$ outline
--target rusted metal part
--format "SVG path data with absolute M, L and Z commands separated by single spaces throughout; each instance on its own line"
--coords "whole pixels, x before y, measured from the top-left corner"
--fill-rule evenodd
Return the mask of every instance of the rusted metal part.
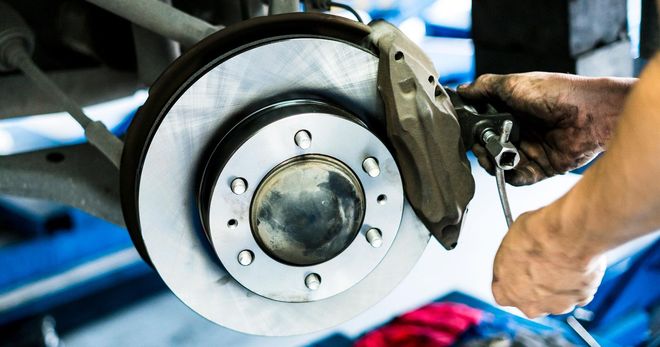
M 456 246 L 462 221 L 467 210 L 467 206 L 474 194 L 475 185 L 461 137 L 461 129 L 453 106 L 445 90 L 437 82 L 437 73 L 431 61 L 422 50 L 394 26 L 384 21 L 377 21 L 370 24 L 372 31 L 370 38 L 379 51 L 378 86 L 386 109 L 386 130 L 402 173 L 405 193 L 417 215 L 427 228 L 446 249 L 452 249 Z

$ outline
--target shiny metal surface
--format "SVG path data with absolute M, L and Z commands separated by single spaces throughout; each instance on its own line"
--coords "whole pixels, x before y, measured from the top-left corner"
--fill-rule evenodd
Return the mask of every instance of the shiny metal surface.
M 247 189 L 247 183 L 244 179 L 239 177 L 232 180 L 230 186 L 233 193 L 237 195 L 243 194 Z
M 206 249 L 207 240 L 201 234 L 195 200 L 196 168 L 203 164 L 203 150 L 230 115 L 252 103 L 288 90 L 318 91 L 356 105 L 373 117 L 382 117 L 382 106 L 376 86 L 378 59 L 371 54 L 342 42 L 312 38 L 300 38 L 267 43 L 228 59 L 197 79 L 170 108 L 156 132 L 146 154 L 139 185 L 139 212 L 142 235 L 150 257 L 156 269 L 169 288 L 187 305 L 207 319 L 229 328 L 247 333 L 272 336 L 303 334 L 334 326 L 351 318 L 376 303 L 396 286 L 411 269 L 425 248 L 430 236 L 406 201 L 399 231 L 387 255 L 373 271 L 349 290 L 324 300 L 294 304 L 272 300 L 255 294 L 238 283 Z
M 404 199 L 402 182 L 395 160 L 381 141 L 368 130 L 354 121 L 333 114 L 305 113 L 289 116 L 266 125 L 241 145 L 231 156 L 216 179 L 209 206 L 207 233 L 218 257 L 231 276 L 248 289 L 267 298 L 288 302 L 304 302 L 325 299 L 347 290 L 367 276 L 384 258 L 396 237 L 402 215 Z M 360 169 L 365 156 L 379 158 L 383 171 L 378 177 L 372 177 Z M 254 182 L 243 195 L 236 196 L 224 183 L 238 176 L 244 177 L 248 182 Z M 303 150 L 290 141 L 300 128 L 307 129 L 314 139 L 310 149 Z M 247 268 L 235 263 L 235 254 L 247 248 L 254 252 L 254 262 Z M 364 238 L 370 228 L 379 228 L 382 234 L 382 247 L 374 248 Z M 302 280 L 310 273 L 317 273 L 324 281 L 316 291 L 309 291 Z M 227 230 L 227 220 L 238 220 L 238 227 L 234 230 Z M 388 196 L 388 204 L 378 205 L 377 197 L 384 194 Z M 330 189 L 317 189 L 316 184 L 331 185 Z M 324 208 L 314 211 L 315 206 L 299 206 L 302 202 Z M 329 182 L 328 172 L 340 176 Z M 311 199 L 301 198 L 301 194 L 314 194 Z M 316 221 L 306 221 L 310 216 L 319 215 Z M 331 167 L 332 157 L 341 166 Z M 338 173 L 343 165 L 349 173 Z M 309 166 L 304 169 L 295 163 Z M 358 230 L 362 237 L 354 237 Z M 323 200 L 329 206 L 323 207 Z
M 500 158 L 494 158 L 497 164 L 496 169 L 496 183 L 500 201 L 508 228 L 513 224 L 513 218 L 506 190 L 506 184 L 504 171 L 506 170 L 513 169 L 518 163 L 520 158 L 516 149 L 514 159 L 511 159 L 510 162 L 505 162 L 503 166 Z M 499 137 L 499 143 L 504 145 L 507 144 L 512 147 L 514 147 L 509 143 L 509 139 L 513 125 L 513 123 L 509 120 L 505 120 L 502 125 L 501 133 Z M 514 154 L 508 153 L 512 155 Z
M 377 159 L 372 157 L 368 157 L 363 161 L 362 166 L 365 172 L 369 174 L 369 176 L 373 177 L 377 177 L 380 173 L 380 169 L 379 164 Z
M 292 158 L 279 165 L 263 179 L 253 197 L 250 215 L 251 232 L 264 250 L 272 257 L 284 263 L 303 267 L 319 264 L 334 258 L 350 245 L 359 231 L 364 215 L 365 204 L 363 191 L 359 180 L 346 165 L 330 157 L 319 155 L 304 155 Z
M 376 228 L 370 228 L 366 233 L 366 238 L 370 245 L 375 248 L 378 248 L 382 246 L 383 242 L 382 238 L 382 234 L 380 230 Z
M 237 260 L 241 265 L 246 266 L 250 265 L 254 259 L 254 255 L 252 251 L 248 250 L 244 250 L 240 252 L 239 252 Z
M 308 274 L 305 278 L 305 284 L 308 289 L 313 291 L 318 289 L 321 284 L 321 278 L 318 274 L 314 273 L 310 273 L 312 274 Z
M 301 130 L 296 133 L 294 137 L 294 141 L 298 147 L 299 146 L 302 149 L 308 149 L 311 145 L 311 135 L 308 131 L 304 130 Z

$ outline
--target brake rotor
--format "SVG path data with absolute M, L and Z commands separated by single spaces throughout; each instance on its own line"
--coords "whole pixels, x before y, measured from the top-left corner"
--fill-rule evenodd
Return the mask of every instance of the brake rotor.
M 430 236 L 405 199 L 399 170 L 383 138 L 383 106 L 377 88 L 378 57 L 363 45 L 370 28 L 338 17 L 316 14 L 293 14 L 253 19 L 211 35 L 175 62 L 151 89 L 149 97 L 128 131 L 122 165 L 122 199 L 126 221 L 136 247 L 178 298 L 195 311 L 215 323 L 246 333 L 275 336 L 309 333 L 340 324 L 367 309 L 388 294 L 411 269 L 427 245 Z

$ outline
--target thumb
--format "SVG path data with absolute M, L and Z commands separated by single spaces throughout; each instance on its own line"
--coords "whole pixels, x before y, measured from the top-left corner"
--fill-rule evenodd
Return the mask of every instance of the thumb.
M 478 77 L 473 83 L 459 86 L 457 89 L 458 94 L 463 98 L 474 101 L 486 101 L 492 98 L 497 98 L 497 86 L 500 84 L 504 77 L 503 75 L 489 74 L 485 74 Z

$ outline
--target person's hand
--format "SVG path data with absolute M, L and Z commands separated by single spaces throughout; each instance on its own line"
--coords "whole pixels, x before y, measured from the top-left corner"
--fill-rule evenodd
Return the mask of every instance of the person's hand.
M 569 236 L 563 239 L 548 214 L 547 208 L 523 214 L 514 222 L 501 244 L 494 260 L 492 289 L 495 300 L 500 305 L 517 307 L 526 315 L 531 318 L 549 314 L 561 314 L 571 312 L 576 306 L 584 306 L 591 301 L 602 279 L 606 265 L 604 256 L 597 254 L 589 254 L 589 250 L 576 249 Z
M 521 142 L 517 145 L 521 158 L 519 165 L 515 169 L 506 172 L 507 182 L 514 185 L 527 185 L 583 166 L 605 149 L 610 138 L 617 118 L 623 106 L 625 98 L 635 79 L 588 78 L 565 74 L 536 72 L 507 75 L 482 75 L 473 84 L 459 87 L 458 92 L 464 99 L 475 102 L 486 102 L 492 104 L 501 111 L 507 111 L 512 113 L 520 125 Z M 476 145 L 473 150 L 480 163 L 489 173 L 494 174 L 494 165 L 482 145 Z

